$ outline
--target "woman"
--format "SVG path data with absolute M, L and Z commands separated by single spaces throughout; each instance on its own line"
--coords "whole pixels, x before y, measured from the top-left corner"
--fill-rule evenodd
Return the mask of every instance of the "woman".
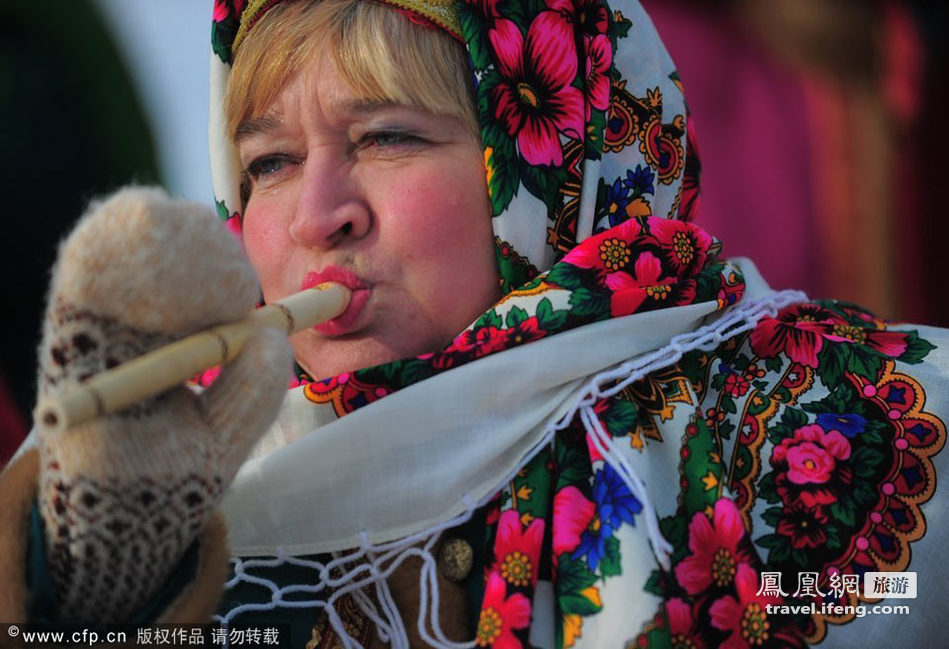
M 448 639 L 474 639 L 479 646 L 798 646 L 823 639 L 841 646 L 898 631 L 910 643 L 931 640 L 930 603 L 915 599 L 913 625 L 883 615 L 853 624 L 857 609 L 826 613 L 820 603 L 858 603 L 850 577 L 909 568 L 909 543 L 921 539 L 945 432 L 936 382 L 945 380 L 936 330 L 898 330 L 854 307 L 770 292 L 750 265 L 718 261 L 718 244 L 690 221 L 696 206 L 698 168 L 678 79 L 645 14 L 635 2 L 294 2 L 216 6 L 214 84 L 230 74 L 226 117 L 213 133 L 219 210 L 239 227 L 267 301 L 326 279 L 350 285 L 355 296 L 342 316 L 292 341 L 300 381 L 222 501 L 234 563 L 218 615 L 226 622 L 291 619 L 306 631 L 292 642 L 452 646 Z M 213 606 L 223 544 L 211 514 L 245 454 L 276 414 L 285 349 L 264 334 L 196 400 L 176 393 L 57 439 L 42 438 L 36 541 L 58 599 L 51 616 L 93 619 L 198 619 Z M 46 389 L 75 377 L 88 357 L 106 363 L 80 334 L 108 343 L 123 333 L 145 348 L 246 308 L 254 290 L 231 244 L 175 215 L 180 207 L 133 189 L 94 210 L 61 254 L 43 355 Z M 116 300 L 115 289 L 85 290 L 102 268 L 75 258 L 88 249 L 121 251 L 129 298 Z M 813 602 L 819 612 L 774 613 L 766 606 Z M 938 578 L 929 562 L 918 573 L 920 594 Z M 185 277 L 215 277 L 214 295 Z M 63 305 L 83 304 L 93 316 L 75 317 Z

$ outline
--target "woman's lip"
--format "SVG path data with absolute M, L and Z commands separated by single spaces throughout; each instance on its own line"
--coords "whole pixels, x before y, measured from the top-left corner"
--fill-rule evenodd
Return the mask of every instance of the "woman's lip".
M 327 336 L 338 336 L 351 333 L 368 300 L 371 295 L 371 289 L 367 288 L 357 288 L 352 290 L 351 296 L 348 304 L 345 310 L 337 317 L 314 326 L 313 329 Z
M 301 289 L 307 289 L 325 282 L 337 282 L 349 288 L 352 292 L 349 302 L 345 310 L 337 317 L 325 322 L 316 325 L 312 328 L 322 334 L 329 336 L 338 336 L 351 332 L 371 295 L 372 288 L 357 275 L 349 270 L 341 267 L 329 266 L 320 271 L 308 272 L 303 281 Z
M 301 286 L 301 290 L 311 288 L 325 282 L 337 282 L 347 287 L 352 291 L 367 288 L 367 284 L 357 275 L 352 271 L 345 268 L 333 266 L 329 266 L 320 271 L 314 271 L 308 272 L 305 276 Z

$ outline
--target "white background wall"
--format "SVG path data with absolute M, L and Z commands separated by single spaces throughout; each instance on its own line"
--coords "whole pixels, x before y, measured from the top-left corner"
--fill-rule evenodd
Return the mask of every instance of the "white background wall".
M 125 56 L 127 66 L 133 77 L 152 129 L 160 165 L 167 187 L 172 193 L 205 203 L 213 202 L 211 187 L 207 139 L 208 83 L 211 17 L 213 0 L 95 0 L 112 29 L 117 45 Z

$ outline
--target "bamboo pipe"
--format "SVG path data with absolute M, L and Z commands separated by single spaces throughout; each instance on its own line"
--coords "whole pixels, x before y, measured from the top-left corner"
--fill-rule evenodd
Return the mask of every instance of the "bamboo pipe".
M 216 326 L 170 344 L 91 377 L 78 385 L 41 399 L 34 411 L 34 420 L 38 426 L 50 432 L 57 432 L 96 417 L 112 413 L 181 384 L 203 370 L 232 360 L 255 332 L 264 327 L 285 329 L 288 336 L 340 315 L 347 307 L 351 294 L 349 289 L 339 284 L 328 282 L 292 295 L 282 300 L 255 310 L 246 318 L 238 322 Z

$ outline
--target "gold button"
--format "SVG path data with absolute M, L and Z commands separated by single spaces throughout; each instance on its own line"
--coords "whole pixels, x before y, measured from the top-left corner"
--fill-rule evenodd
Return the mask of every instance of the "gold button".
M 470 572 L 473 564 L 473 551 L 471 545 L 463 539 L 453 538 L 445 541 L 442 545 L 440 552 L 439 566 L 444 577 L 453 582 L 459 582 L 466 578 Z

